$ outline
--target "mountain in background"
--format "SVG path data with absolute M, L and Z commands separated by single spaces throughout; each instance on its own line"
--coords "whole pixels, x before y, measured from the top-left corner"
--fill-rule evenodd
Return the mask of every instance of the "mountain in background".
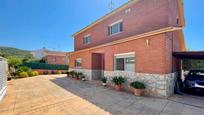
M 6 58 L 10 56 L 15 56 L 19 58 L 24 58 L 30 56 L 32 56 L 31 52 L 26 50 L 16 49 L 18 48 L 6 47 L 0 46 L 0 56 L 1 56 Z

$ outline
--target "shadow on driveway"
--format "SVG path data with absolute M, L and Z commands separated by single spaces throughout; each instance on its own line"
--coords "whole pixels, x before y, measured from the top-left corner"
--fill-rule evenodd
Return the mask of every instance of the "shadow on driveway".
M 102 86 L 93 83 L 93 81 L 84 81 L 86 82 L 74 80 L 66 77 L 59 77 L 61 78 L 52 79 L 51 81 L 59 86 L 76 95 L 86 100 L 99 107 L 104 109 L 104 110 L 109 112 L 113 114 L 123 114 L 125 115 L 130 114 L 128 115 L 137 114 L 148 114 L 157 115 L 162 113 L 165 106 L 168 102 L 168 100 L 153 98 L 145 97 L 137 97 L 131 94 L 124 92 L 120 92 L 113 90 L 111 90 Z

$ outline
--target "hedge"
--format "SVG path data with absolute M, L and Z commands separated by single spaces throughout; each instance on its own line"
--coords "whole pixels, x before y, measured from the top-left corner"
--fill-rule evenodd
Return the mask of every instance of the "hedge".
M 22 66 L 26 66 L 32 69 L 38 69 L 53 70 L 68 70 L 68 65 L 56 65 L 41 63 L 23 63 Z
M 183 60 L 183 70 L 204 70 L 204 60 Z

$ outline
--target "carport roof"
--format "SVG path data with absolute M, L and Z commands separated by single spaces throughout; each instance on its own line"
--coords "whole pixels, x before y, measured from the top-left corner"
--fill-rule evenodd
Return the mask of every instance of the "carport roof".
M 183 52 L 173 52 L 173 56 L 178 58 L 181 59 L 193 59 L 204 60 L 204 51 L 187 51 Z

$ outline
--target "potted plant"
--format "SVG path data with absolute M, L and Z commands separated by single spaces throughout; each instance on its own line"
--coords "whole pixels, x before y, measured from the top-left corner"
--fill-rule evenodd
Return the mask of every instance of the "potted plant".
M 114 88 L 115 86 L 115 90 L 120 91 L 121 91 L 122 87 L 122 83 L 125 83 L 125 78 L 124 78 L 121 76 L 117 77 L 119 76 L 117 76 L 113 78 L 112 81 L 115 85 Z
M 130 83 L 130 87 L 134 88 L 133 89 L 134 95 L 139 96 L 141 96 L 143 92 L 143 89 L 145 89 L 145 87 L 144 83 L 136 81 Z
M 69 76 L 70 78 L 70 72 L 68 71 L 66 73 L 68 78 Z
M 83 73 L 81 72 L 79 72 L 77 73 L 78 77 L 77 75 L 77 80 L 82 79 Z
M 107 84 L 107 79 L 108 78 L 104 77 L 100 80 L 102 81 L 102 85 L 105 87 Z
M 69 75 L 70 75 L 71 78 L 74 78 L 75 76 L 75 72 L 74 71 L 70 71 Z
M 83 74 L 81 77 L 82 81 L 85 81 L 85 76 Z

